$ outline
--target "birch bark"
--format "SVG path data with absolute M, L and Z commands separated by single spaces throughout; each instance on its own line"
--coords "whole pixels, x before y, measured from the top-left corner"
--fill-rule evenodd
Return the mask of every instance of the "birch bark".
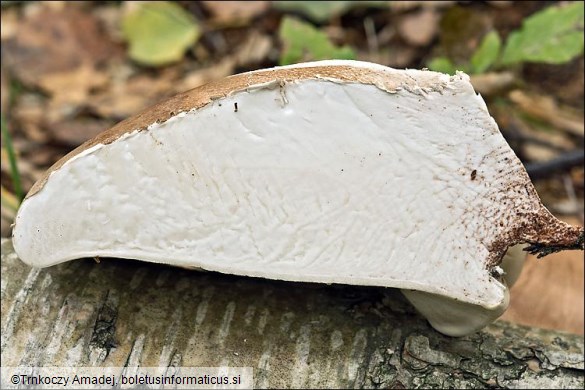
M 461 338 L 451 338 L 437 333 L 412 308 L 397 290 L 379 288 L 282 282 L 193 271 L 166 266 L 119 259 L 79 260 L 40 270 L 27 267 L 14 254 L 10 240 L 2 240 L 2 317 L 2 365 L 7 366 L 151 366 L 170 365 L 193 366 L 246 366 L 254 368 L 255 387 L 375 388 L 584 388 L 583 337 L 541 329 L 521 327 L 500 320 L 479 333 Z

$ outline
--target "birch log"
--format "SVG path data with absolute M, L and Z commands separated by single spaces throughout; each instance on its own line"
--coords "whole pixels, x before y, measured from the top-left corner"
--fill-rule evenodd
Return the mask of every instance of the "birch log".
M 255 387 L 379 388 L 584 388 L 583 337 L 546 330 L 522 327 L 499 321 L 480 332 L 463 338 L 451 338 L 437 333 L 419 316 L 396 290 L 379 288 L 282 282 L 194 271 L 128 260 L 110 259 L 75 261 L 44 269 L 31 269 L 16 258 L 10 240 L 2 240 L 2 333 L 1 338 L 2 364 L 6 366 L 169 366 L 232 366 L 253 367 Z

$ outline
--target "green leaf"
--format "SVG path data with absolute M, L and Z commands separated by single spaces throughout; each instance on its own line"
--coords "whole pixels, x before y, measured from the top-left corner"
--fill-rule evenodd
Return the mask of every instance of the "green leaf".
M 24 194 L 21 183 L 19 169 L 18 171 L 17 159 L 15 151 L 13 146 L 12 139 L 5 120 L 3 112 L 0 116 L 0 124 L 2 137 L 3 141 L 2 144 L 2 148 L 5 148 L 9 160 L 10 172 L 12 180 L 13 187 L 16 193 L 16 197 L 20 200 L 24 199 Z
M 552 64 L 560 64 L 568 62 L 583 52 L 583 39 L 584 7 L 583 2 L 573 2 L 562 6 L 551 6 L 533 15 L 525 20 L 520 31 L 516 31 L 510 34 L 504 50 L 501 63 L 507 65 L 523 62 L 540 62 Z
M 122 22 L 123 33 L 130 45 L 129 55 L 134 60 L 144 65 L 159 66 L 178 61 L 182 59 L 186 50 L 193 45 L 199 36 L 199 29 L 194 18 L 176 3 L 161 1 L 159 2 L 141 2 L 136 8 L 125 15 Z
M 360 7 L 388 7 L 388 1 L 273 1 L 274 8 L 284 11 L 295 11 L 304 15 L 317 22 L 324 22 L 330 19 L 331 17 L 340 15 L 353 8 Z
M 330 59 L 355 59 L 355 53 L 349 46 L 339 47 L 334 46 L 329 40 L 325 33 L 321 32 L 312 25 L 291 17 L 285 17 L 281 22 L 279 32 L 279 36 L 284 45 L 279 64 L 284 65 L 304 61 Z
M 429 61 L 427 65 L 429 69 L 435 71 L 449 74 L 454 75 L 457 69 L 455 65 L 451 61 L 448 57 L 436 57 Z
M 480 45 L 471 58 L 472 73 L 481 73 L 485 71 L 495 62 L 499 55 L 501 47 L 501 39 L 496 31 L 490 31 L 483 39 Z

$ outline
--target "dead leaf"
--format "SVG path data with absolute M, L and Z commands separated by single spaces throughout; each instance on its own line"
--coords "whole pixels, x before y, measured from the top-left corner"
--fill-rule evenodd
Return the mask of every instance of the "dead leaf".
M 114 5 L 110 5 L 99 7 L 93 8 L 93 14 L 107 32 L 108 36 L 114 41 L 120 43 L 124 42 L 124 37 L 121 28 L 122 18 L 122 14 L 121 7 L 115 3 Z
M 36 149 L 29 141 L 26 141 L 21 138 L 13 138 L 13 145 L 14 149 L 17 154 L 17 158 L 16 160 L 23 190 L 27 192 L 35 181 L 36 181 L 40 178 L 47 167 L 40 169 L 32 164 L 27 157 L 28 152 L 24 146 L 26 144 L 29 149 Z M 1 164 L 2 178 L 10 178 L 10 166 L 7 154 L 4 148 L 2 149 Z
M 366 61 L 387 65 L 385 66 L 396 68 L 404 68 L 409 66 L 418 53 L 417 49 L 410 45 L 407 45 L 398 43 L 393 45 L 389 48 L 383 48 L 376 51 L 359 52 L 357 60 Z
M 76 147 L 112 126 L 114 122 L 110 120 L 103 120 L 87 117 L 80 117 L 82 118 L 71 119 L 55 123 L 50 123 L 47 127 L 54 139 L 56 141 L 71 148 Z
M 559 106 L 553 98 L 549 96 L 543 96 L 534 94 L 530 94 L 520 90 L 514 90 L 509 93 L 510 100 L 517 105 L 517 107 L 526 113 L 536 118 L 543 120 L 557 128 L 567 131 L 584 138 L 585 128 L 583 114 L 575 112 L 569 108 Z
M 257 16 L 267 11 L 270 6 L 270 1 L 265 1 L 202 1 L 202 3 L 205 8 L 211 15 L 211 19 L 209 22 L 214 25 L 229 26 L 240 26 L 248 23 Z
M 3 59 L 10 70 L 19 80 L 28 85 L 34 87 L 39 86 L 44 77 L 51 74 L 71 72 L 86 64 L 100 64 L 111 58 L 117 50 L 108 40 L 93 16 L 69 4 L 61 9 L 55 9 L 43 3 L 33 5 L 39 7 L 38 11 L 25 13 L 25 17 L 19 22 L 15 35 L 3 42 L 2 49 Z
M 243 43 L 237 48 L 235 53 L 225 57 L 218 63 L 212 66 L 190 72 L 184 78 L 179 85 L 177 92 L 182 92 L 202 85 L 214 80 L 222 78 L 232 74 L 236 67 L 248 67 L 249 65 L 258 63 L 262 61 L 268 56 L 273 44 L 270 37 L 253 30 Z
M 525 158 L 527 161 L 536 162 L 540 162 L 549 161 L 553 159 L 558 156 L 558 152 L 556 152 L 548 147 L 537 144 L 531 143 L 525 143 L 522 150 Z
M 409 43 L 416 46 L 425 46 L 429 44 L 437 34 L 440 16 L 433 8 L 424 8 L 417 13 L 405 15 L 400 22 L 398 26 L 398 30 L 401 36 Z
M 113 83 L 110 88 L 93 96 L 88 105 L 93 112 L 102 117 L 111 118 L 117 120 L 121 120 L 136 113 L 154 103 L 172 95 L 177 81 L 177 76 L 175 71 L 167 71 L 173 68 L 168 68 L 163 72 L 153 75 L 142 73 L 125 80 L 119 80 Z
M 46 4 L 46 7 L 58 11 L 62 10 L 66 7 L 67 3 L 66 1 L 51 1 Z
M 487 96 L 494 95 L 511 87 L 516 81 L 516 77 L 513 72 L 506 71 L 502 72 L 494 72 L 471 75 L 470 80 L 475 90 L 483 96 Z
M 11 225 L 13 221 L 9 216 L 5 216 L 3 213 L 0 220 L 0 231 L 1 237 L 10 237 L 11 235 L 11 229 L 12 229 Z
M 26 154 L 27 161 L 28 159 L 32 165 L 41 169 L 41 172 L 45 170 L 58 160 L 65 155 L 68 148 L 64 149 L 56 148 L 52 145 L 40 145 Z
M 563 199 L 558 201 L 557 201 L 549 206 L 548 207 L 551 212 L 566 215 L 576 215 L 581 211 L 581 207 L 578 203 L 571 199 Z
M 44 123 L 60 122 L 67 117 L 74 115 L 87 100 L 93 91 L 103 87 L 107 84 L 109 77 L 106 73 L 98 69 L 105 63 L 121 56 L 121 48 L 110 41 L 99 25 L 96 18 L 77 5 L 66 2 L 28 5 L 13 37 L 3 42 L 2 53 L 9 70 L 18 80 L 31 87 L 43 89 L 51 97 L 43 108 L 48 110 L 41 115 Z M 34 139 L 40 140 L 43 130 L 39 128 L 39 115 L 37 111 L 32 118 L 20 115 L 25 132 Z M 31 107 L 24 107 L 20 111 L 26 111 Z
M 3 186 L 0 185 L 0 192 L 2 208 L 2 216 L 6 215 L 13 219 L 19 206 L 20 202 L 16 195 L 9 191 Z
M 224 59 L 215 65 L 187 73 L 184 78 L 178 86 L 177 92 L 183 92 L 198 87 L 216 79 L 220 79 L 232 74 L 236 65 L 236 61 L 232 56 Z
M 30 141 L 41 143 L 49 142 L 49 134 L 45 131 L 43 127 L 46 121 L 47 105 L 47 99 L 38 94 L 32 93 L 24 93 L 19 96 L 15 105 L 12 109 L 11 121 L 18 123 L 19 127 Z
M 272 40 L 268 35 L 262 34 L 256 31 L 252 31 L 247 38 L 237 49 L 235 55 L 237 66 L 245 67 L 250 64 L 258 63 L 265 60 L 273 46 Z
M 103 72 L 97 71 L 94 66 L 86 63 L 69 72 L 64 72 L 48 74 L 39 81 L 39 86 L 53 96 L 50 102 L 48 119 L 51 123 L 57 121 L 69 114 L 68 110 L 73 110 L 78 106 L 83 104 L 87 101 L 91 90 L 105 86 L 109 80 L 109 76 Z
M 18 28 L 18 15 L 16 9 L 4 9 L 3 7 L 1 14 L 1 23 L 2 27 L 0 30 L 0 40 L 4 41 L 14 37 L 16 35 Z
M 2 200 L 2 206 L 0 209 L 0 213 L 1 219 L 0 224 L 0 232 L 2 235 L 2 237 L 10 237 L 11 227 L 12 224 L 16 215 L 16 210 L 6 204 L 14 203 L 18 208 L 18 200 L 15 195 L 10 192 L 3 187 L 5 186 L 1 186 L 0 188 Z
M 8 107 L 10 91 L 8 75 L 7 75 L 3 66 L 0 69 L 0 109 L 2 113 L 6 113 Z
M 418 7 L 427 8 L 444 8 L 452 5 L 456 3 L 455 1 L 389 1 L 388 3 L 390 8 L 397 11 L 410 10 Z
M 563 132 L 547 130 L 540 130 L 533 125 L 525 121 L 518 112 L 513 109 L 509 111 L 510 117 L 509 119 L 513 125 L 515 130 L 520 137 L 524 140 L 522 149 L 525 159 L 529 161 L 547 161 L 557 157 L 559 153 L 574 149 L 575 145 Z

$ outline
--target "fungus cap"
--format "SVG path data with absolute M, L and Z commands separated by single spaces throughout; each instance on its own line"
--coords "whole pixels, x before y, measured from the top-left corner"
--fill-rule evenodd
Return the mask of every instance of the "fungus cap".
M 55 164 L 33 187 L 19 209 L 13 232 L 14 249 L 23 261 L 38 268 L 77 258 L 97 256 L 127 258 L 281 280 L 381 286 L 405 289 L 407 297 L 443 332 L 456 335 L 474 331 L 500 315 L 508 304 L 507 286 L 498 269 L 507 247 L 522 242 L 569 245 L 583 232 L 555 219 L 542 205 L 522 165 L 500 133 L 485 104 L 462 72 L 452 76 L 429 71 L 397 70 L 370 63 L 351 61 L 324 61 L 256 71 L 228 77 L 174 97 L 124 121 L 77 148 Z M 440 301 L 453 303 L 458 316 L 425 307 L 433 295 Z M 445 319 L 464 317 L 466 313 L 485 313 L 477 320 L 457 326 L 441 326 Z

